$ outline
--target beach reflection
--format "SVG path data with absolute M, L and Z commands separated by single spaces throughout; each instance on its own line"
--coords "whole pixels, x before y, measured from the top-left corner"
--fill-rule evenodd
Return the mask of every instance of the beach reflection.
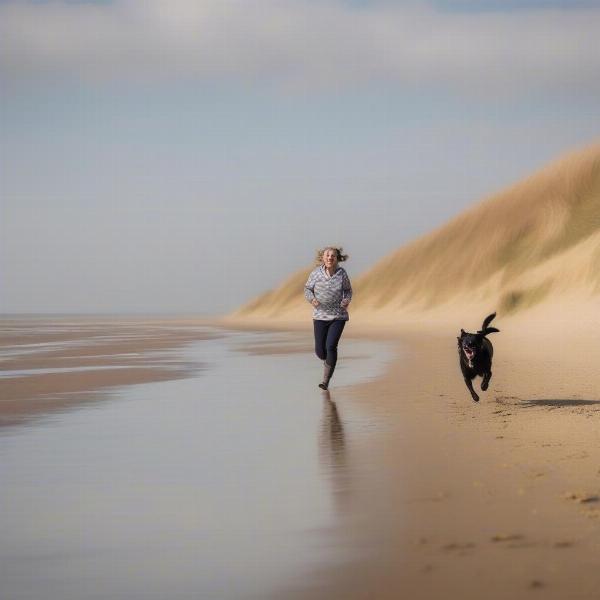
M 349 496 L 351 491 L 345 435 L 337 404 L 333 399 L 330 390 L 322 391 L 323 402 L 322 409 L 322 418 L 319 445 L 320 461 L 325 474 L 330 483 L 336 510 L 341 511 L 347 508 Z
M 102 583 L 102 598 L 209 598 L 217 600 L 254 600 L 284 596 L 278 590 L 298 587 L 313 570 L 345 560 L 348 553 L 336 534 L 340 515 L 351 515 L 348 499 L 355 488 L 349 474 L 348 438 L 355 433 L 346 425 L 352 421 L 352 405 L 345 402 L 344 387 L 376 376 L 387 353 L 383 344 L 353 340 L 345 345 L 345 362 L 336 381 L 337 404 L 331 393 L 321 394 L 314 384 L 315 362 L 311 352 L 298 350 L 304 338 L 281 334 L 219 331 L 180 349 L 171 356 L 183 364 L 207 365 L 201 373 L 189 368 L 183 378 L 110 388 L 99 402 L 72 402 L 69 410 L 55 409 L 46 418 L 29 421 L 29 427 L 0 428 L 1 528 L 0 563 L 1 597 L 40 600 L 88 600 L 97 597 L 96 584 Z M 57 373 L 63 386 L 66 373 Z

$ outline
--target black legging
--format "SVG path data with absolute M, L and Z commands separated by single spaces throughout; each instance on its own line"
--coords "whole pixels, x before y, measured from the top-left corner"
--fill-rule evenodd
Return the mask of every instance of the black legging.
M 337 349 L 338 343 L 343 331 L 346 321 L 344 320 L 333 320 L 329 321 L 317 320 L 313 320 L 314 327 L 315 347 L 315 353 L 321 360 L 325 360 L 328 365 L 335 367 L 337 360 Z

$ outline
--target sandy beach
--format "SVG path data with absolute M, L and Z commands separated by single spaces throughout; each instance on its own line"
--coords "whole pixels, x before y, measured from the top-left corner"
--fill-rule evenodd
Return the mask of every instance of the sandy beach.
M 322 573 L 292 595 L 299 598 L 518 598 L 537 593 L 546 598 L 594 598 L 600 591 L 600 578 L 593 562 L 600 543 L 600 456 L 598 452 L 600 396 L 598 325 L 598 275 L 600 183 L 600 147 L 596 144 L 563 157 L 466 210 L 443 225 L 388 254 L 353 281 L 354 297 L 350 306 L 351 324 L 344 334 L 394 340 L 398 356 L 382 378 L 348 391 L 335 389 L 330 392 L 342 425 L 350 409 L 380 416 L 385 426 L 347 463 L 355 465 L 345 498 L 346 521 L 340 529 L 340 547 L 355 547 L 368 540 L 371 546 L 370 556 Z M 228 316 L 226 326 L 303 328 L 310 315 L 302 290 L 311 269 L 308 265 Z M 472 402 L 459 370 L 456 343 L 461 328 L 476 333 L 485 316 L 494 311 L 499 332 L 490 336 L 495 348 L 492 383 L 479 404 Z
M 170 352 L 194 341 L 208 339 L 216 333 L 209 333 L 197 320 L 192 324 L 182 319 L 158 319 L 99 317 L 30 318 L 24 317 L 3 317 L 0 322 L 0 425 L 15 423 L 33 416 L 79 403 L 98 399 L 102 391 L 111 387 L 174 379 L 186 376 L 188 370 L 199 369 L 201 365 L 184 364 L 171 358 Z
M 242 411 L 248 428 L 238 439 L 252 444 L 258 428 L 265 434 L 265 414 L 276 412 L 281 436 L 298 436 L 308 448 L 317 443 L 317 458 L 324 482 L 313 491 L 328 498 L 330 523 L 309 525 L 311 509 L 294 513 L 308 520 L 313 553 L 327 552 L 327 559 L 309 565 L 293 536 L 285 568 L 293 574 L 278 581 L 272 598 L 530 598 L 596 598 L 600 587 L 600 574 L 595 566 L 600 540 L 600 457 L 598 450 L 600 407 L 600 381 L 595 374 L 599 348 L 593 335 L 558 336 L 551 330 L 524 333 L 517 322 L 505 322 L 493 339 L 496 350 L 492 383 L 478 405 L 472 402 L 458 370 L 455 338 L 430 332 L 388 332 L 379 336 L 393 352 L 391 361 L 380 364 L 380 375 L 357 384 L 348 377 L 369 358 L 363 349 L 348 350 L 365 338 L 363 332 L 350 326 L 341 346 L 340 369 L 329 393 L 322 393 L 308 380 L 311 372 L 318 378 L 318 361 L 313 361 L 310 331 L 241 333 L 236 348 L 236 366 L 223 371 L 232 379 L 210 410 Z M 80 406 L 85 395 L 110 390 L 115 409 L 125 388 L 166 379 L 183 381 L 193 373 L 191 358 L 166 352 L 194 341 L 216 342 L 227 330 L 185 331 L 190 324 L 145 323 L 93 327 L 82 338 L 84 346 L 22 357 L 4 358 L 3 373 L 60 365 L 82 366 L 94 356 L 94 365 L 128 367 L 76 375 L 60 373 L 1 378 L 5 422 L 22 423 L 24 415 Z M 266 447 L 257 453 L 255 471 L 246 472 L 249 488 L 227 500 L 236 503 L 248 493 L 258 495 L 260 510 L 281 511 L 295 505 L 290 494 L 303 481 L 299 463 L 282 454 L 275 472 L 286 475 L 281 479 L 269 472 Z M 234 529 L 250 527 L 254 543 L 270 556 L 273 532 L 240 506 L 232 515 Z M 247 570 L 257 566 L 228 543 L 231 571 L 227 574 L 243 588 Z M 244 405 L 254 395 L 251 371 L 281 364 L 268 377 L 258 376 L 262 409 Z M 315 417 L 291 416 L 288 426 L 283 422 L 283 399 L 292 407 L 322 413 Z M 207 598 L 257 597 L 238 588 L 231 593 L 216 586 Z M 193 411 L 204 410 L 204 396 L 190 378 Z M 180 407 L 167 414 L 173 434 L 183 427 Z M 226 470 L 233 456 L 230 450 L 208 469 Z M 203 438 L 201 421 L 187 423 L 191 436 Z M 169 445 L 152 450 L 170 465 Z M 45 343 L 64 340 L 65 332 L 46 334 Z M 198 454 L 185 451 L 178 460 L 196 462 Z M 90 343 L 99 330 L 112 339 Z M 198 473 L 198 483 L 211 479 L 210 470 Z M 119 589 L 140 590 L 116 585 L 110 597 L 119 597 Z M 89 427 L 102 431 L 91 412 Z M 231 425 L 231 415 L 222 424 L 224 436 Z M 42 391 L 36 387 L 44 377 L 50 378 Z M 56 394 L 75 389 L 87 394 Z M 189 557 L 198 553 L 196 537 Z M 264 563 L 276 571 L 272 556 Z M 39 331 L 28 343 L 40 343 Z M 145 416 L 139 425 L 152 427 Z M 219 390 L 219 372 L 212 376 Z M 139 409 L 148 405 L 142 396 Z M 277 493 L 267 492 L 276 483 Z M 168 393 L 174 400 L 181 392 Z
M 600 457 L 598 450 L 600 407 L 600 381 L 594 376 L 598 345 L 592 340 L 562 339 L 558 349 L 550 338 L 496 338 L 496 357 L 493 382 L 478 404 L 472 402 L 459 374 L 454 340 L 414 334 L 399 338 L 399 356 L 382 379 L 354 389 L 337 404 L 356 403 L 380 416 L 388 425 L 362 457 L 365 463 L 379 465 L 366 480 L 354 485 L 349 501 L 353 507 L 340 535 L 345 545 L 368 539 L 372 545 L 371 558 L 320 575 L 316 582 L 292 596 L 300 598 L 519 598 L 537 594 L 545 598 L 595 598 L 600 588 L 600 576 L 595 566 L 600 539 Z
M 600 95 L 600 0 L 237 1 L 0 0 L 0 385 L 0 600 L 599 600 L 600 592 L 600 137 L 598 108 Z
M 459 370 L 456 343 L 447 313 L 429 321 L 425 317 L 407 327 L 393 329 L 357 323 L 346 334 L 395 340 L 398 355 L 382 378 L 348 391 L 331 389 L 340 413 L 350 404 L 380 416 L 387 426 L 356 461 L 378 466 L 376 476 L 371 468 L 364 468 L 365 481 L 353 480 L 345 505 L 349 516 L 342 529 L 340 545 L 351 546 L 367 539 L 372 543 L 371 559 L 320 573 L 316 580 L 290 595 L 295 598 L 521 598 L 537 593 L 546 598 L 595 598 L 600 590 L 600 576 L 595 568 L 595 556 L 600 544 L 600 456 L 598 452 L 600 408 L 600 379 L 597 374 L 599 343 L 587 326 L 597 320 L 587 306 L 576 312 L 572 306 L 549 305 L 497 323 L 502 332 L 491 337 L 496 350 L 492 383 L 478 405 L 472 402 Z M 291 320 L 286 327 L 301 327 Z

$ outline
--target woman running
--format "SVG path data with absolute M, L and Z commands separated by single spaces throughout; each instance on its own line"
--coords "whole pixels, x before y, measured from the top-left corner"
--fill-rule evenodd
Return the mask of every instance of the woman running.
M 329 246 L 318 251 L 317 258 L 318 265 L 310 274 L 305 286 L 305 298 L 313 305 L 313 319 L 315 343 L 315 353 L 324 363 L 324 371 L 323 380 L 319 385 L 320 389 L 327 390 L 337 362 L 337 347 L 345 325 L 349 318 L 347 308 L 352 298 L 352 290 L 349 278 L 345 270 L 338 264 L 348 259 L 347 255 L 342 254 L 342 248 Z

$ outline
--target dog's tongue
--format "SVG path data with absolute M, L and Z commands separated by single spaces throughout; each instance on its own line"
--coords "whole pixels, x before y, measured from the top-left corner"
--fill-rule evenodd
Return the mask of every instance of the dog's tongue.
M 475 351 L 469 348 L 465 348 L 465 353 L 466 355 L 469 359 L 473 357 Z

